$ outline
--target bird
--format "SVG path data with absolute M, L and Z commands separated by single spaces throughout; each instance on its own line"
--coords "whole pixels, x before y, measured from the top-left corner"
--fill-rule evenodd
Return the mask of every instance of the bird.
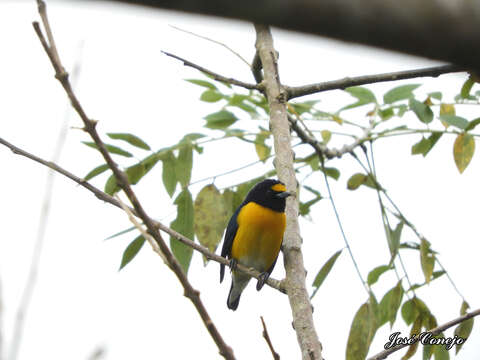
M 283 239 L 286 223 L 285 209 L 286 205 L 286 198 L 292 194 L 281 181 L 271 179 L 265 179 L 253 187 L 229 220 L 225 233 L 221 256 L 230 259 L 230 266 L 232 274 L 232 281 L 227 301 L 227 307 L 234 311 L 238 308 L 241 294 L 250 280 L 250 276 L 236 270 L 237 263 L 258 270 L 261 274 L 256 286 L 257 290 L 261 289 L 271 273 L 276 263 Z M 220 282 L 224 281 L 225 265 L 220 263 Z

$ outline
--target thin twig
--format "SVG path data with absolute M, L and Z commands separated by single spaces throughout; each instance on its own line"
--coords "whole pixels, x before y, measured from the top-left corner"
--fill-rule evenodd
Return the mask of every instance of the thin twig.
M 37 232 L 31 257 L 28 274 L 17 310 L 16 311 L 12 340 L 9 349 L 9 360 L 14 360 L 17 358 L 19 349 L 23 338 L 24 327 L 37 281 L 44 242 L 47 229 L 50 212 L 53 193 L 54 183 L 56 172 L 49 168 L 47 176 L 45 187 L 40 213 Z M 58 162 L 65 144 L 69 126 L 68 126 L 72 112 L 69 103 L 57 137 L 54 151 L 52 157 L 52 162 Z M 81 59 L 83 47 L 83 43 L 80 43 L 79 50 L 74 67 L 72 79 L 73 87 L 79 78 Z M 49 38 L 52 38 L 50 27 L 46 25 L 46 31 Z M 58 59 L 58 54 L 56 48 L 52 48 L 53 56 Z M 41 17 L 47 19 L 47 15 L 43 12 Z
M 252 90 L 257 90 L 262 91 L 262 86 L 258 84 L 253 84 L 240 81 L 233 78 L 228 78 L 198 65 L 180 57 L 176 55 L 169 53 L 165 51 L 161 51 L 166 55 L 173 58 L 183 62 L 185 66 L 188 66 L 196 69 L 213 77 L 215 80 L 226 83 Z
M 98 199 L 120 208 L 122 207 L 115 198 L 98 189 L 90 183 L 66 170 L 54 163 L 38 157 L 10 143 L 2 138 L 0 138 L 0 144 L 1 144 L 9 148 L 13 153 L 30 159 L 55 171 L 61 174 L 93 193 Z M 152 220 L 155 226 L 155 227 L 168 234 L 179 241 L 199 252 L 210 260 L 229 266 L 230 262 L 226 259 L 209 251 L 208 249 L 194 242 L 183 235 L 175 231 L 158 221 Z M 269 277 L 265 283 L 285 294 L 286 292 L 283 282 Z M 251 268 L 248 268 L 238 263 L 237 268 L 238 270 L 245 273 L 254 278 L 258 279 L 261 274 L 257 271 Z M 138 216 L 135 209 L 130 208 L 130 211 L 136 216 Z
M 260 316 L 261 322 L 262 322 L 263 330 L 262 335 L 267 343 L 268 346 L 272 354 L 274 360 L 280 360 L 280 356 L 279 355 L 274 349 L 273 345 L 269 336 L 268 332 L 263 316 Z
M 464 321 L 477 316 L 480 315 L 480 309 L 476 310 L 459 317 L 444 324 L 428 331 L 430 333 L 434 336 L 439 334 L 448 329 Z M 406 344 L 401 344 L 388 349 L 381 352 L 369 358 L 368 360 L 379 360 L 386 359 L 390 355 L 395 352 L 409 345 L 408 343 L 404 343 Z M 419 333 L 416 337 L 418 338 Z
M 236 56 L 250 68 L 251 68 L 251 66 L 246 59 L 245 59 L 237 52 L 227 45 L 226 44 L 214 39 L 183 29 L 180 28 L 173 25 L 168 25 L 171 27 L 179 31 L 184 32 L 193 36 L 212 42 L 225 48 Z
M 440 75 L 447 73 L 467 71 L 467 68 L 455 65 L 442 65 L 444 66 L 431 67 L 427 68 L 395 72 L 361 76 L 357 77 L 347 77 L 342 79 L 295 87 L 285 87 L 289 99 L 326 91 L 338 89 L 344 89 L 348 87 L 381 82 L 394 81 L 422 77 L 437 77 Z
M 131 210 L 126 204 L 122 202 L 117 193 L 114 196 L 116 200 L 117 200 L 121 207 L 127 215 L 129 220 L 148 242 L 151 246 L 154 252 L 158 254 L 162 259 L 167 266 L 171 266 L 166 258 L 165 255 L 161 250 L 159 246 L 151 235 L 147 231 L 137 220 Z
M 56 77 L 59 81 L 64 89 L 73 106 L 84 123 L 84 130 L 90 135 L 97 146 L 104 159 L 112 171 L 118 183 L 132 204 L 137 214 L 142 220 L 149 232 L 154 238 L 168 262 L 170 268 L 177 277 L 184 289 L 184 294 L 194 305 L 210 335 L 216 344 L 221 355 L 226 359 L 232 360 L 235 359 L 233 351 L 225 342 L 217 329 L 200 298 L 199 291 L 193 288 L 189 281 L 180 264 L 171 252 L 151 218 L 146 213 L 132 189 L 124 172 L 120 170 L 107 150 L 96 129 L 96 121 L 90 119 L 86 114 L 75 95 L 68 79 L 68 74 L 64 71 L 59 59 L 52 54 L 53 36 L 50 45 L 46 42 L 38 23 L 34 23 L 34 28 L 56 72 Z M 39 11 L 44 22 L 44 26 L 48 27 L 48 21 L 42 12 L 46 12 L 45 5 L 42 0 L 36 0 L 39 4 Z

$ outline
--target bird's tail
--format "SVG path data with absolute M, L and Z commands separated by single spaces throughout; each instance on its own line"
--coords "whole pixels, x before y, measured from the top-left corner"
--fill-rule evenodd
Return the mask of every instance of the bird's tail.
M 242 293 L 251 278 L 242 274 L 236 274 L 232 273 L 232 282 L 231 286 L 227 300 L 227 307 L 232 310 L 235 311 L 239 305 L 240 297 Z

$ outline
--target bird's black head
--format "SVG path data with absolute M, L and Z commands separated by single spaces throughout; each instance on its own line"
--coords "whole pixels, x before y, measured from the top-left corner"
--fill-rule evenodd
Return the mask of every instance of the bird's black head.
M 292 194 L 286 191 L 285 185 L 281 182 L 277 180 L 270 179 L 266 179 L 256 184 L 250 191 L 247 195 L 245 199 L 244 203 L 253 202 L 278 212 L 284 212 L 286 204 L 286 198 Z

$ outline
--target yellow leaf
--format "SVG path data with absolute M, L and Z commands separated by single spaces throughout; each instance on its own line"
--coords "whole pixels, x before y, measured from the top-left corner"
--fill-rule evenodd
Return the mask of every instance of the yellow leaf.
M 321 136 L 323 140 L 324 144 L 326 144 L 330 141 L 331 137 L 331 132 L 328 130 L 322 130 L 321 132 Z
M 454 143 L 454 160 L 457 167 L 460 173 L 464 173 L 463 172 L 469 164 L 473 156 L 475 149 L 475 143 L 474 139 L 470 134 L 466 133 L 460 133 L 457 137 Z
M 456 113 L 455 106 L 452 104 L 448 104 L 442 103 L 440 106 L 440 116 L 443 115 L 456 115 Z M 441 121 L 445 128 L 448 128 L 449 124 L 443 121 Z
M 343 123 L 343 119 L 341 118 L 337 115 L 333 115 L 333 120 L 339 124 L 342 125 Z

